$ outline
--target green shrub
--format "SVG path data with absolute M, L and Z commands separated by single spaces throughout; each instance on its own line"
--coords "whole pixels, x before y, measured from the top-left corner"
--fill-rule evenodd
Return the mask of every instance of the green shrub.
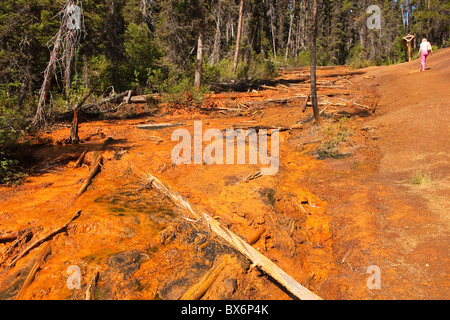
M 432 183 L 432 180 L 429 174 L 417 171 L 415 172 L 414 172 L 409 181 L 410 183 L 414 185 L 421 186 L 428 185 Z
M 374 64 L 373 63 L 373 62 L 364 58 L 365 53 L 365 49 L 362 46 L 358 45 L 356 46 L 355 46 L 350 50 L 349 57 L 347 60 L 347 64 L 353 68 L 357 69 L 362 68 L 368 67 Z
M 14 159 L 14 155 L 11 149 L 16 146 L 18 140 L 23 134 L 26 129 L 26 125 L 22 115 L 10 108 L 4 106 L 0 108 L 0 184 L 5 183 L 15 183 L 24 175 L 20 170 L 19 162 Z
M 311 62 L 311 52 L 308 50 L 304 51 L 301 51 L 298 55 L 296 60 L 296 64 L 299 66 L 309 66 Z
M 227 82 L 233 80 L 243 81 L 244 80 L 250 80 L 254 81 L 263 79 L 277 75 L 277 69 L 273 61 L 264 57 L 263 55 L 255 55 L 252 59 L 239 62 L 235 73 L 233 70 L 233 60 L 228 58 L 222 59 L 217 66 L 210 66 L 206 69 L 210 72 L 214 72 L 214 76 L 209 79 L 216 79 L 216 81 L 211 81 L 207 83 L 218 82 Z

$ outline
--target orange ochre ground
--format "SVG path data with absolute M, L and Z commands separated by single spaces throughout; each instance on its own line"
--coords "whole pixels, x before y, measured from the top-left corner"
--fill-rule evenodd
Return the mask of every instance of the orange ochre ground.
M 201 299 L 285 300 L 296 298 L 201 224 L 148 184 L 148 173 L 153 174 L 246 241 L 256 241 L 253 246 L 304 286 L 324 299 L 448 299 L 448 241 L 448 132 L 448 86 L 449 50 L 442 50 L 429 59 L 430 70 L 415 73 L 417 61 L 396 66 L 367 68 L 365 74 L 339 77 L 325 77 L 329 74 L 351 71 L 345 67 L 319 69 L 319 100 L 325 121 L 320 129 L 309 120 L 313 110 L 301 111 L 309 83 L 297 84 L 287 82 L 246 92 L 223 92 L 208 94 L 203 103 L 208 111 L 188 107 L 173 109 L 166 104 L 151 114 L 144 113 L 141 105 L 130 105 L 136 116 L 129 119 L 113 119 L 82 122 L 79 127 L 80 144 L 65 145 L 71 126 L 56 124 L 47 132 L 29 138 L 34 142 L 26 159 L 29 173 L 21 185 L 0 187 L 0 234 L 27 229 L 33 230 L 33 239 L 23 240 L 12 248 L 13 242 L 0 243 L 0 299 L 15 299 L 43 246 L 33 249 L 12 267 L 7 266 L 13 257 L 35 240 L 64 225 L 80 209 L 82 215 L 51 240 L 51 251 L 22 295 L 22 299 L 84 299 L 95 272 L 100 275 L 93 291 L 93 299 L 177 299 L 196 282 L 225 254 L 233 257 Z M 173 130 L 183 127 L 193 134 L 194 121 L 202 121 L 203 130 L 259 126 L 291 128 L 280 133 L 280 168 L 277 175 L 245 179 L 260 170 L 260 165 L 215 165 L 173 164 L 171 153 L 178 141 L 170 141 Z M 92 168 L 95 155 L 103 152 L 103 166 L 84 194 L 78 197 L 77 193 Z M 431 105 L 421 107 L 419 99 L 404 97 L 419 90 L 435 90 Z M 377 266 L 381 272 L 381 289 L 372 289 L 368 284 L 370 266 Z M 296 80 L 309 72 L 305 69 L 280 72 L 280 80 Z M 137 129 L 136 125 L 179 122 L 183 125 L 152 130 Z M 79 289 L 68 285 L 73 275 L 68 272 L 69 266 L 77 266 L 81 272 Z M 418 173 L 429 176 L 429 183 L 412 183 L 411 177 Z M 84 150 L 88 150 L 83 165 L 77 168 L 72 166 Z M 107 136 L 113 139 L 104 150 L 102 146 Z M 420 76 L 432 79 L 421 84 Z

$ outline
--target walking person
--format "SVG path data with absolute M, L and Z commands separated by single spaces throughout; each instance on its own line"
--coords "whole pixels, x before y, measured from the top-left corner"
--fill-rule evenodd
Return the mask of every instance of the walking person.
M 426 61 L 429 54 L 432 54 L 433 50 L 431 45 L 425 37 L 422 41 L 421 46 L 420 44 L 419 56 L 421 60 L 421 72 L 425 71 Z

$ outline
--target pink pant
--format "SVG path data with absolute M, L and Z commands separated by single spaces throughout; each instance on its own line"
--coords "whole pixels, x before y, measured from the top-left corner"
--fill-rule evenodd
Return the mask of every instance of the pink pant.
M 425 70 L 426 60 L 429 54 L 428 51 L 422 51 L 421 56 L 421 66 L 423 72 Z

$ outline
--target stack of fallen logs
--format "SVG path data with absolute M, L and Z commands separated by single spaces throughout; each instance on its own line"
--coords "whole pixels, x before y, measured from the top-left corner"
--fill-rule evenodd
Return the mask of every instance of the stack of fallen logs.
M 253 115 L 257 112 L 265 108 L 284 105 L 293 106 L 300 106 L 304 113 L 312 104 L 310 98 L 311 94 L 309 80 L 309 74 L 299 74 L 292 79 L 276 81 L 270 84 L 260 84 L 257 90 L 247 93 L 231 92 L 211 95 L 205 99 L 211 104 L 215 104 L 217 111 L 227 114 L 242 115 Z M 364 74 L 364 71 L 352 71 L 354 72 L 335 73 L 318 75 L 317 85 L 319 102 L 318 105 L 327 109 L 329 113 L 339 112 L 344 108 L 349 108 L 354 107 L 358 110 L 365 111 L 373 111 L 374 105 L 368 106 L 358 102 L 352 96 L 357 90 L 355 89 L 349 90 L 348 86 L 353 84 L 348 78 L 358 74 Z M 267 98 L 268 94 L 262 90 L 270 90 L 273 97 Z M 334 107 L 335 110 L 330 110 Z
M 227 84 L 216 84 L 211 87 L 213 91 L 225 92 L 221 94 L 213 94 L 206 97 L 199 111 L 208 112 L 216 111 L 220 113 L 239 115 L 255 115 L 262 109 L 275 105 L 293 104 L 300 105 L 305 109 L 312 105 L 309 88 L 310 77 L 309 73 L 291 73 L 285 78 L 246 83 L 242 82 Z M 337 69 L 334 67 L 321 67 L 317 76 L 317 82 L 319 105 L 329 108 L 355 107 L 361 110 L 370 111 L 374 108 L 355 101 L 350 97 L 355 90 L 349 90 L 347 85 L 353 85 L 349 78 L 358 75 L 362 75 L 366 71 L 331 72 L 327 71 Z M 161 94 L 137 95 L 132 89 L 85 105 L 79 105 L 76 109 L 80 109 L 86 116 L 98 116 L 102 114 L 114 112 L 129 104 L 141 104 L 161 100 Z M 69 111 L 59 116 L 60 120 L 74 119 L 74 111 Z M 263 93 L 264 90 L 271 90 L 277 92 L 278 97 L 264 98 L 268 95 Z M 224 103 L 222 99 L 230 101 Z

